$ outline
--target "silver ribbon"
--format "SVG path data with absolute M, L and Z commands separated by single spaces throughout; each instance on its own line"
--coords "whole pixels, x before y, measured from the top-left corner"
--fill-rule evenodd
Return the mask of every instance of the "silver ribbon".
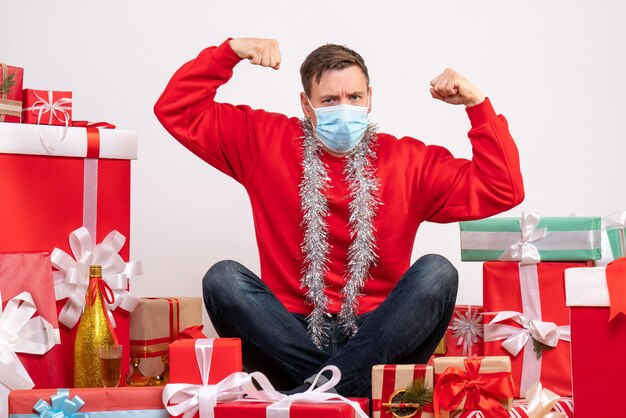
M 452 321 L 450 328 L 451 328 L 452 334 L 458 345 L 462 345 L 462 356 L 472 356 L 472 346 L 478 342 L 483 336 L 482 314 L 476 309 L 472 310 L 472 306 L 470 305 L 465 313 L 461 315 L 455 310 L 455 317 Z

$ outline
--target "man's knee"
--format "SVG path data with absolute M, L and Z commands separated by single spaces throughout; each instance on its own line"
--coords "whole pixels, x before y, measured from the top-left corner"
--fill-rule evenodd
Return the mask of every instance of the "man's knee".
M 413 279 L 419 281 L 421 292 L 428 292 L 441 293 L 442 290 L 451 292 L 456 295 L 458 287 L 458 271 L 448 259 L 438 254 L 428 254 L 421 257 L 411 268 Z
M 451 287 L 458 287 L 458 272 L 455 266 L 446 258 L 438 254 L 428 254 L 423 257 L 431 270 L 433 277 L 437 277 L 439 281 L 442 281 Z
M 208 270 L 203 279 L 203 293 L 205 297 L 218 298 L 231 294 L 237 290 L 233 288 L 238 282 L 237 278 L 241 271 L 242 266 L 238 262 L 231 260 L 223 260 L 216 263 Z

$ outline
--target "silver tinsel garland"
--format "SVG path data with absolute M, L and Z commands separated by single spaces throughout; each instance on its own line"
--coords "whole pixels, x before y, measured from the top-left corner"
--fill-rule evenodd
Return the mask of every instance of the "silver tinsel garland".
M 378 191 L 380 183 L 373 164 L 375 158 L 376 126 L 370 123 L 364 136 L 357 146 L 345 157 L 346 161 L 344 174 L 349 186 L 351 200 L 349 204 L 349 224 L 352 241 L 348 251 L 347 269 L 344 275 L 345 285 L 341 292 L 343 300 L 339 316 L 340 323 L 349 337 L 358 330 L 355 320 L 358 309 L 358 298 L 368 276 L 370 266 L 376 262 L 376 238 L 373 223 L 379 204 Z M 320 158 L 322 147 L 320 142 L 315 136 L 314 128 L 309 120 L 302 120 L 301 125 L 304 133 L 303 140 L 303 176 L 300 185 L 301 206 L 303 213 L 304 238 L 301 246 L 304 256 L 304 263 L 301 280 L 301 286 L 307 289 L 306 302 L 314 307 L 308 318 L 308 332 L 316 346 L 321 348 L 327 340 L 326 322 L 324 318 L 329 301 L 325 293 L 325 277 L 328 270 L 327 264 L 330 247 L 328 240 L 328 227 L 326 219 L 329 213 L 325 190 L 331 186 L 325 165 Z

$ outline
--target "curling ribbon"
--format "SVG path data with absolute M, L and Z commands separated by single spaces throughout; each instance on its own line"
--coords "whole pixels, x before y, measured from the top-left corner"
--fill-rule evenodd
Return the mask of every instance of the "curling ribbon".
M 111 312 L 118 308 L 131 312 L 135 309 L 139 299 L 126 290 L 128 286 L 128 280 L 142 274 L 141 261 L 125 263 L 119 253 L 125 242 L 125 237 L 117 231 L 110 232 L 101 243 L 94 246 L 91 235 L 84 226 L 71 233 L 69 239 L 73 257 L 58 248 L 54 249 L 51 255 L 52 265 L 60 271 L 54 271 L 55 294 L 56 300 L 69 299 L 59 314 L 59 321 L 70 328 L 74 327 L 81 315 L 85 304 L 85 298 L 89 283 L 89 266 L 95 264 L 102 265 L 103 279 L 111 289 L 114 295 L 113 302 L 106 301 L 107 312 L 114 328 L 115 323 Z
M 528 418 L 567 418 L 567 414 L 560 412 L 551 412 L 560 398 L 557 394 L 547 389 L 542 388 L 542 383 L 538 382 L 531 386 L 526 393 L 527 407 L 527 412 Z
M 518 261 L 524 264 L 535 264 L 541 262 L 541 258 L 537 247 L 531 243 L 545 237 L 547 228 L 537 228 L 540 218 L 538 214 L 522 212 L 520 220 L 521 239 L 504 251 L 498 259 L 501 261 Z
M 182 418 L 191 418 L 198 412 L 200 418 L 214 418 L 213 408 L 218 402 L 234 401 L 241 398 L 244 394 L 241 389 L 244 380 L 249 379 L 249 375 L 242 372 L 233 373 L 218 383 L 213 385 L 208 384 L 212 358 L 214 339 L 197 339 L 195 345 L 196 357 L 202 383 L 200 384 L 171 383 L 165 386 L 162 396 L 163 403 L 168 412 L 173 416 L 178 416 L 182 414 Z
M 436 384 L 434 396 L 434 410 L 436 418 L 440 416 L 441 410 L 450 411 L 457 409 L 465 398 L 464 410 L 479 410 L 491 418 L 509 418 L 508 414 L 498 399 L 514 397 L 514 383 L 510 372 L 479 373 L 482 358 L 464 358 L 465 371 L 455 367 L 448 367 L 443 373 Z
M 35 384 L 15 353 L 21 353 L 41 355 L 49 351 L 60 339 L 50 323 L 40 316 L 34 316 L 36 308 L 30 292 L 23 292 L 8 301 L 3 311 L 1 302 L 2 298 L 0 293 L 0 418 L 8 417 L 8 395 L 10 390 L 25 389 L 31 389 Z
M 71 120 L 68 110 L 71 110 L 72 98 L 62 98 L 56 101 L 53 99 L 54 92 L 51 90 L 46 91 L 48 95 L 47 100 L 38 95 L 36 91 L 32 92 L 38 100 L 34 102 L 31 106 L 23 109 L 23 112 L 31 111 L 32 113 L 37 115 L 37 125 L 40 126 L 42 119 L 45 114 L 49 114 L 48 124 L 52 125 L 55 118 L 63 125 L 63 130 L 59 140 L 64 141 Z M 55 150 L 43 137 L 40 130 L 38 131 L 40 140 L 47 152 L 50 152 Z
M 253 372 L 250 375 L 261 388 L 261 390 L 257 389 L 250 379 L 244 381 L 242 387 L 247 396 L 243 401 L 250 402 L 273 402 L 266 409 L 266 418 L 289 418 L 291 405 L 294 403 L 341 403 L 350 405 L 360 418 L 368 418 L 368 416 L 362 409 L 359 403 L 346 398 L 333 392 L 328 392 L 334 388 L 341 378 L 341 372 L 335 365 L 330 365 L 325 367 L 318 373 L 310 387 L 304 392 L 287 395 L 281 393 L 275 390 L 265 375 L 259 372 Z M 325 371 L 331 372 L 332 376 L 327 382 L 317 387 L 317 383 Z
M 626 258 L 622 257 L 610 263 L 606 267 L 606 277 L 610 303 L 610 310 L 609 321 L 613 320 L 620 313 L 626 316 Z
M 50 404 L 43 399 L 39 399 L 33 408 L 38 413 L 39 417 L 46 418 L 63 418 L 67 417 L 80 418 L 89 418 L 89 413 L 77 412 L 84 406 L 85 402 L 77 395 L 70 399 L 68 389 L 58 389 L 56 395 L 52 395 L 50 399 Z

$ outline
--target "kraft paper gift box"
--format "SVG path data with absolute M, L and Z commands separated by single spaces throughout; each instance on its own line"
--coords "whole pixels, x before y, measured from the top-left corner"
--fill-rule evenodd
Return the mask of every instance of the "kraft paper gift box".
M 485 357 L 436 357 L 433 362 L 435 381 L 434 404 L 434 410 L 439 412 L 439 416 L 447 418 L 452 410 L 474 410 L 479 408 L 488 413 L 490 418 L 507 417 L 507 411 L 511 409 L 514 390 L 514 383 L 512 379 L 510 358 L 505 356 Z
M 372 369 L 372 418 L 391 418 L 394 416 L 389 408 L 382 404 L 395 403 L 401 402 L 396 399 L 396 395 L 406 389 L 413 382 L 417 379 L 422 379 L 424 383 L 425 388 L 433 390 L 433 366 L 412 364 L 398 364 L 396 365 L 375 365 Z M 433 417 L 433 411 L 432 404 L 429 404 L 416 411 L 413 417 L 418 418 L 429 418 Z
M 595 260 L 601 258 L 601 240 L 600 229 L 601 221 L 599 217 L 541 217 L 532 213 L 523 213 L 521 218 L 495 217 L 476 221 L 460 222 L 461 240 L 461 260 L 466 261 L 520 261 L 526 263 L 544 261 L 572 261 Z
M 47 389 L 13 391 L 10 395 L 9 400 L 10 418 L 29 418 L 58 416 L 65 417 L 84 417 L 95 418 L 122 417 L 126 416 L 136 418 L 169 418 L 169 414 L 164 408 L 162 402 L 162 387 L 120 387 L 116 388 Z
M 444 354 L 448 356 L 483 356 L 484 352 L 483 333 L 483 321 L 482 314 L 484 310 L 482 306 L 466 305 L 456 305 L 454 312 L 453 317 L 444 337 L 446 349 Z
M 179 333 L 189 327 L 202 324 L 202 297 L 160 297 L 158 298 L 140 298 L 135 310 L 130 314 L 130 349 L 131 357 L 136 357 L 139 362 L 139 370 L 143 376 L 152 377 L 160 375 L 164 372 L 164 363 L 162 357 L 168 355 L 169 344 L 173 342 L 179 337 Z
M 576 417 L 581 418 L 609 417 L 623 415 L 619 408 L 619 402 L 624 396 L 624 377 L 626 373 L 626 316 L 626 258 L 621 258 L 604 267 L 582 268 L 572 268 L 565 271 L 567 298 L 567 304 L 570 308 L 571 318 L 573 391 L 576 404 Z
M 355 418 L 356 415 L 353 407 L 346 403 L 302 403 L 294 402 L 291 406 L 288 413 L 288 418 Z M 267 414 L 266 409 L 269 403 L 238 401 L 217 404 L 214 409 L 215 418 L 266 418 Z M 365 398 L 348 398 L 352 401 L 358 402 L 362 410 L 367 413 L 369 406 L 369 399 Z
M 0 63 L 0 122 L 20 122 L 22 114 L 22 102 L 23 68 L 15 67 Z
M 23 89 L 22 122 L 28 124 L 70 126 L 72 121 L 72 92 L 68 91 L 36 90 L 37 89 Z
M 116 269 L 127 269 L 119 259 L 128 260 L 130 227 L 130 160 L 136 158 L 137 140 L 136 131 L 70 127 L 63 142 L 56 142 L 58 127 L 8 123 L 0 125 L 0 196 L 4 197 L 0 210 L 0 252 L 45 251 L 60 255 L 67 268 L 74 268 L 77 264 L 74 260 L 88 255 L 96 243 L 104 241 L 119 250 L 119 258 L 104 268 L 105 275 L 124 272 Z M 77 328 L 61 325 L 61 347 L 66 377 L 65 382 L 60 382 L 56 387 L 72 387 L 74 334 Z M 116 332 L 124 350 L 123 373 L 128 370 L 129 319 L 127 310 L 133 299 L 125 296 L 123 305 L 114 310 L 113 316 L 117 325 Z M 76 250 L 79 254 L 74 254 L 70 245 L 70 234 L 84 227 L 78 235 Z M 68 300 L 58 300 L 57 309 L 61 316 Z M 63 281 L 64 271 L 55 272 L 55 281 Z M 117 289 L 116 294 L 123 296 L 125 290 Z M 68 288 L 63 291 L 57 286 L 57 292 L 67 293 Z M 53 250 L 62 250 L 67 256 Z
M 568 268 L 587 266 L 582 262 L 545 262 L 525 265 L 513 262 L 485 262 L 483 266 L 484 352 L 486 356 L 507 355 L 511 357 L 513 377 L 516 383 L 516 397 L 522 397 L 533 384 L 540 381 L 544 387 L 562 396 L 571 396 L 571 369 L 569 331 L 569 311 L 565 303 L 564 271 Z

